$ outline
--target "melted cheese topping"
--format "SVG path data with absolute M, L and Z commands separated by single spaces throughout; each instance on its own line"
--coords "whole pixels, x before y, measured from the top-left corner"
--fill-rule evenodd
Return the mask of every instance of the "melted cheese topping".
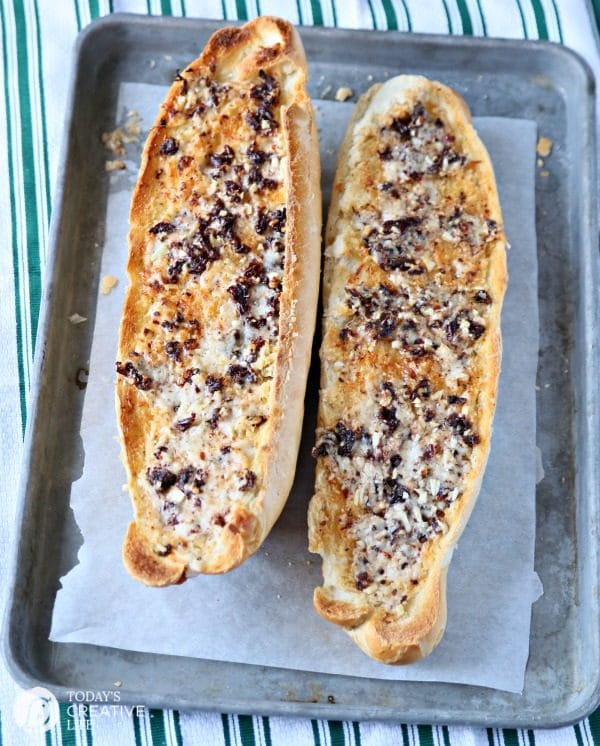
M 240 83 L 219 83 L 205 75 L 184 79 L 174 107 L 166 110 L 160 126 L 169 126 L 160 146 L 160 166 L 153 175 L 160 198 L 149 206 L 143 266 L 142 314 L 128 358 L 117 363 L 117 371 L 145 394 L 152 416 L 144 467 L 137 475 L 139 489 L 147 496 L 179 549 L 188 547 L 189 570 L 199 569 L 202 541 L 225 529 L 233 505 L 251 506 L 263 486 L 264 476 L 256 459 L 263 439 L 261 430 L 269 418 L 269 405 L 278 347 L 279 298 L 283 288 L 286 229 L 287 172 L 280 114 L 284 96 L 276 77 L 261 70 L 255 79 Z
M 348 160 L 353 183 L 335 186 L 342 192 L 335 240 L 326 250 L 332 265 L 322 355 L 324 380 L 316 447 L 317 481 L 327 492 L 327 511 L 349 550 L 336 552 L 350 591 L 369 594 L 371 603 L 402 614 L 411 597 L 411 590 L 423 580 L 423 559 L 439 537 L 446 533 L 479 442 L 477 381 L 481 379 L 478 340 L 484 338 L 493 299 L 486 288 L 489 250 L 501 233 L 477 184 L 478 163 L 470 161 L 433 102 L 413 98 L 412 104 L 378 107 L 377 97 L 358 126 Z

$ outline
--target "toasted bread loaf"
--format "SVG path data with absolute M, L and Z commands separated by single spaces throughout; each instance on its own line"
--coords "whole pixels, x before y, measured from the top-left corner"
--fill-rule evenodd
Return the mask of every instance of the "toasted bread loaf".
M 505 239 L 492 167 L 487 153 L 472 126 L 467 106 L 457 94 L 440 84 L 416 76 L 401 76 L 372 88 L 360 99 L 340 151 L 326 235 L 321 391 L 316 448 L 316 490 L 309 509 L 310 549 L 322 555 L 324 582 L 314 593 L 315 608 L 325 619 L 344 627 L 363 652 L 385 663 L 409 663 L 426 656 L 440 640 L 446 624 L 446 567 L 477 497 L 489 449 L 501 354 L 500 315 L 506 281 Z
M 306 63 L 300 39 L 290 23 L 265 16 L 238 28 L 224 28 L 211 38 L 201 56 L 178 75 L 168 93 L 146 143 L 131 207 L 127 291 L 120 332 L 116 386 L 118 418 L 135 519 L 128 528 L 123 551 L 125 564 L 131 575 L 149 585 L 160 586 L 179 582 L 196 573 L 221 573 L 236 567 L 260 546 L 282 509 L 292 483 L 301 431 L 303 400 L 315 321 L 319 276 L 321 211 L 317 136 L 306 86 Z

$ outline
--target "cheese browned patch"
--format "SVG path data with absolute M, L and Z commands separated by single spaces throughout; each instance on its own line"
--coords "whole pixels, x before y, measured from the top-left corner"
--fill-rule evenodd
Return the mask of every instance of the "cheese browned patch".
M 123 554 L 130 573 L 149 584 L 163 585 L 200 572 L 222 572 L 237 566 L 260 545 L 282 508 L 291 485 L 302 418 L 302 403 L 314 324 L 319 266 L 320 206 L 318 152 L 310 102 L 305 91 L 306 66 L 300 40 L 289 23 L 263 17 L 238 29 L 224 29 L 211 38 L 202 56 L 177 75 L 147 142 L 132 206 L 128 271 L 131 283 L 124 307 L 117 367 L 118 412 L 137 523 L 129 530 Z
M 408 662 L 426 655 L 440 639 L 445 622 L 445 571 L 451 552 L 477 496 L 489 447 L 500 359 L 500 313 L 506 281 L 505 246 L 500 209 L 490 159 L 472 127 L 465 103 L 448 88 L 420 77 L 401 76 L 370 90 L 360 101 L 341 150 L 327 230 L 321 394 L 315 455 L 317 459 L 316 492 L 309 511 L 310 548 L 323 556 L 324 585 L 315 591 L 315 607 L 322 616 L 347 628 L 364 651 L 384 662 Z

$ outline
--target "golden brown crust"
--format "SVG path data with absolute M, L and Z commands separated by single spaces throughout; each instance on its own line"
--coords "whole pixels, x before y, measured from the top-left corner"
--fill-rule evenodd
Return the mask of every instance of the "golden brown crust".
M 319 276 L 321 203 L 320 199 L 318 149 L 311 105 L 306 92 L 306 63 L 300 39 L 292 25 L 280 19 L 264 16 L 241 27 L 221 29 L 208 42 L 201 56 L 185 69 L 169 90 L 144 148 L 139 176 L 132 198 L 127 269 L 130 280 L 122 316 L 118 356 L 123 371 L 116 383 L 117 409 L 130 493 L 137 520 L 130 527 L 123 550 L 127 571 L 147 585 L 165 585 L 198 573 L 222 573 L 237 567 L 260 546 L 284 506 L 293 478 L 301 427 L 303 401 L 315 320 Z M 190 162 L 193 170 L 230 142 L 234 144 L 237 164 L 247 145 L 240 133 L 244 127 L 267 165 L 272 151 L 276 170 L 280 153 L 259 129 L 255 136 L 247 123 L 250 106 L 260 113 L 249 86 L 270 85 L 269 76 L 274 76 L 281 94 L 270 111 L 284 148 L 280 161 L 280 175 L 274 185 L 259 190 L 248 181 L 248 168 L 242 177 L 244 196 L 237 200 L 245 210 L 235 224 L 242 224 L 239 254 L 224 246 L 215 252 L 239 273 L 252 268 L 247 263 L 259 252 L 262 238 L 250 231 L 257 215 L 283 202 L 287 215 L 281 296 L 276 299 L 279 315 L 275 343 L 260 341 L 263 351 L 274 348 L 273 375 L 260 378 L 254 398 L 258 405 L 254 435 L 249 425 L 234 431 L 244 438 L 238 461 L 247 460 L 252 479 L 239 489 L 249 491 L 236 500 L 231 490 L 197 478 L 199 511 L 222 502 L 223 511 L 182 537 L 181 520 L 166 524 L 147 488 L 149 466 L 163 467 L 166 457 L 151 455 L 168 427 L 175 442 L 177 427 L 187 430 L 189 418 L 169 425 L 157 411 L 154 381 L 147 388 L 142 369 L 123 368 L 125 359 L 137 363 L 142 332 L 155 333 L 149 361 L 156 363 L 156 350 L 165 346 L 164 338 L 156 336 L 165 325 L 173 324 L 173 314 L 152 322 L 152 311 L 160 302 L 198 320 L 190 345 L 197 345 L 200 332 L 222 334 L 226 346 L 228 318 L 234 313 L 230 296 L 218 297 L 219 276 L 209 263 L 201 278 L 211 277 L 214 292 L 198 291 L 198 297 L 178 298 L 178 289 L 152 271 L 150 229 L 173 212 L 176 189 L 200 208 L 212 182 L 200 173 L 197 185 L 188 176 Z M 211 81 L 204 109 L 211 110 L 210 95 L 219 101 L 220 91 L 240 90 L 240 99 L 248 104 L 231 104 L 227 96 L 219 126 L 196 127 L 193 146 L 184 139 L 192 114 L 186 113 L 186 92 L 198 89 L 199 81 Z M 203 457 L 213 448 L 227 454 L 237 446 L 209 432 Z M 167 361 L 170 380 L 190 381 L 195 369 Z M 159 481 L 158 498 L 165 502 L 164 494 L 182 473 L 169 465 L 168 483 Z M 201 400 L 213 370 L 201 371 L 195 387 Z M 164 157 L 174 137 L 180 149 L 175 158 Z M 238 385 L 231 384 L 243 405 L 244 378 Z M 194 411 L 192 419 L 195 426 L 201 417 Z M 262 349 L 256 342 L 255 355 Z M 264 69 L 267 79 L 258 77 Z
M 479 490 L 489 450 L 501 356 L 500 313 L 506 282 L 505 239 L 493 171 L 487 152 L 472 127 L 467 106 L 456 93 L 438 83 L 417 77 L 402 76 L 381 86 L 374 86 L 359 101 L 340 150 L 326 232 L 327 247 L 324 271 L 324 308 L 321 391 L 318 428 L 316 490 L 309 509 L 309 548 L 323 557 L 324 584 L 314 591 L 315 610 L 326 619 L 343 627 L 365 653 L 384 663 L 411 663 L 429 654 L 442 637 L 446 621 L 446 571 L 452 552 L 473 508 Z M 386 297 L 395 292 L 393 285 L 364 249 L 373 230 L 367 221 L 360 224 L 363 195 L 368 193 L 379 169 L 385 170 L 394 156 L 374 150 L 369 141 L 391 127 L 405 143 L 409 137 L 410 110 L 423 102 L 435 133 L 437 115 L 454 139 L 447 153 L 452 165 L 440 167 L 438 177 L 425 173 L 417 179 L 387 183 L 381 202 L 393 188 L 411 205 L 411 188 L 427 195 L 428 182 L 443 195 L 440 211 L 462 190 L 467 193 L 460 203 L 465 212 L 483 215 L 491 229 L 482 251 L 475 240 L 465 259 L 465 280 L 451 268 L 460 248 L 448 250 L 444 238 L 434 235 L 437 266 L 420 265 L 418 252 L 412 281 L 405 273 L 397 286 L 402 292 L 415 290 L 425 297 L 431 282 L 449 288 L 484 289 L 487 293 L 484 334 L 476 325 L 468 328 L 477 340 L 468 370 L 469 416 L 459 410 L 441 420 L 428 413 L 433 425 L 420 424 L 408 439 L 420 442 L 422 433 L 450 430 L 452 422 L 473 447 L 461 476 L 459 500 L 449 501 L 443 519 L 447 528 L 442 532 L 426 534 L 418 546 L 412 580 L 393 580 L 402 575 L 399 558 L 391 553 L 387 562 L 377 565 L 389 585 L 378 586 L 366 558 L 358 577 L 350 558 L 358 556 L 356 527 L 362 520 L 384 516 L 389 530 L 391 507 L 381 502 L 375 514 L 364 506 L 365 481 L 344 481 L 348 463 L 338 455 L 349 445 L 350 460 L 359 429 L 352 431 L 349 417 L 367 400 L 376 374 L 395 385 L 394 398 L 402 386 L 413 393 L 403 404 L 410 421 L 418 421 L 432 401 L 440 409 L 440 402 L 455 392 L 448 378 L 441 377 L 427 349 L 412 359 L 407 353 L 406 331 L 390 349 L 388 337 L 396 332 L 394 316 L 369 345 L 360 336 L 391 308 L 374 293 L 367 297 L 367 327 L 358 328 L 342 307 L 347 286 L 355 293 L 384 284 Z M 402 520 L 430 528 L 435 516 L 420 523 L 406 506 L 418 493 L 417 514 L 429 507 L 422 490 L 393 491 L 392 504 L 400 499 Z M 410 230 L 411 218 L 419 231 L 431 217 L 421 205 L 405 213 L 400 231 Z M 402 413 L 389 396 L 380 418 L 399 417 L 392 427 L 402 429 Z M 420 463 L 426 473 L 440 453 L 431 446 Z M 378 231 L 386 241 L 394 204 L 386 202 L 388 225 Z M 335 371 L 337 359 L 353 372 L 346 380 Z M 402 474 L 384 482 L 384 491 L 397 489 Z M 454 149 L 467 157 L 453 172 Z M 353 237 L 353 225 L 357 220 L 362 227 L 360 245 Z M 386 427 L 355 418 L 364 430 Z M 364 457 L 358 471 L 371 467 L 373 455 Z M 417 487 L 427 486 L 427 479 L 416 479 Z M 375 162 L 364 156 L 370 146 Z M 446 326 L 446 336 L 454 334 L 455 328 Z M 394 471 L 405 472 L 405 462 Z M 405 530 L 396 522 L 395 533 Z M 380 265 L 383 260 L 369 250 Z M 380 543 L 378 552 L 389 550 Z M 439 470 L 434 481 L 439 488 Z M 340 328 L 340 317 L 348 326 Z

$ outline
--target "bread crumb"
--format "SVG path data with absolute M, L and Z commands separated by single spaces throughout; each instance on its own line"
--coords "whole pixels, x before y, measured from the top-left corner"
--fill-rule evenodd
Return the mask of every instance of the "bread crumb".
M 536 163 L 537 167 L 541 167 L 544 165 L 544 161 L 540 158 L 537 158 Z
M 323 98 L 327 96 L 332 90 L 332 86 L 331 85 L 327 85 L 321 92 L 321 97 Z
M 544 178 L 547 178 L 549 175 L 549 171 L 545 170 L 541 170 L 543 171 L 540 171 L 540 176 Z
M 552 150 L 553 144 L 552 140 L 546 137 L 540 137 L 538 140 L 536 150 L 537 154 L 542 157 L 545 158 L 549 156 Z
M 140 115 L 134 110 L 128 112 L 124 123 L 113 130 L 102 133 L 101 140 L 105 148 L 116 156 L 122 157 L 126 155 L 125 144 L 138 142 L 141 131 L 140 121 Z
M 118 284 L 118 278 L 112 275 L 106 275 L 102 277 L 100 285 L 100 292 L 105 295 L 109 294 L 114 287 Z
M 122 682 L 121 680 L 117 680 L 112 684 L 116 687 L 114 688 L 119 688 L 122 686 Z
M 126 170 L 126 163 L 122 160 L 118 159 L 110 161 L 111 160 L 105 161 L 105 171 L 110 172 L 118 170 Z
M 353 96 L 353 93 L 352 89 L 346 86 L 338 88 L 336 92 L 335 97 L 336 101 L 342 102 L 347 100 Z
M 370 73 L 367 77 L 367 81 L 369 81 L 369 82 L 373 80 L 373 75 L 371 74 Z
M 68 317 L 68 321 L 69 320 L 71 324 L 77 325 L 87 321 L 87 317 L 85 317 L 77 313 L 73 313 L 72 315 Z

